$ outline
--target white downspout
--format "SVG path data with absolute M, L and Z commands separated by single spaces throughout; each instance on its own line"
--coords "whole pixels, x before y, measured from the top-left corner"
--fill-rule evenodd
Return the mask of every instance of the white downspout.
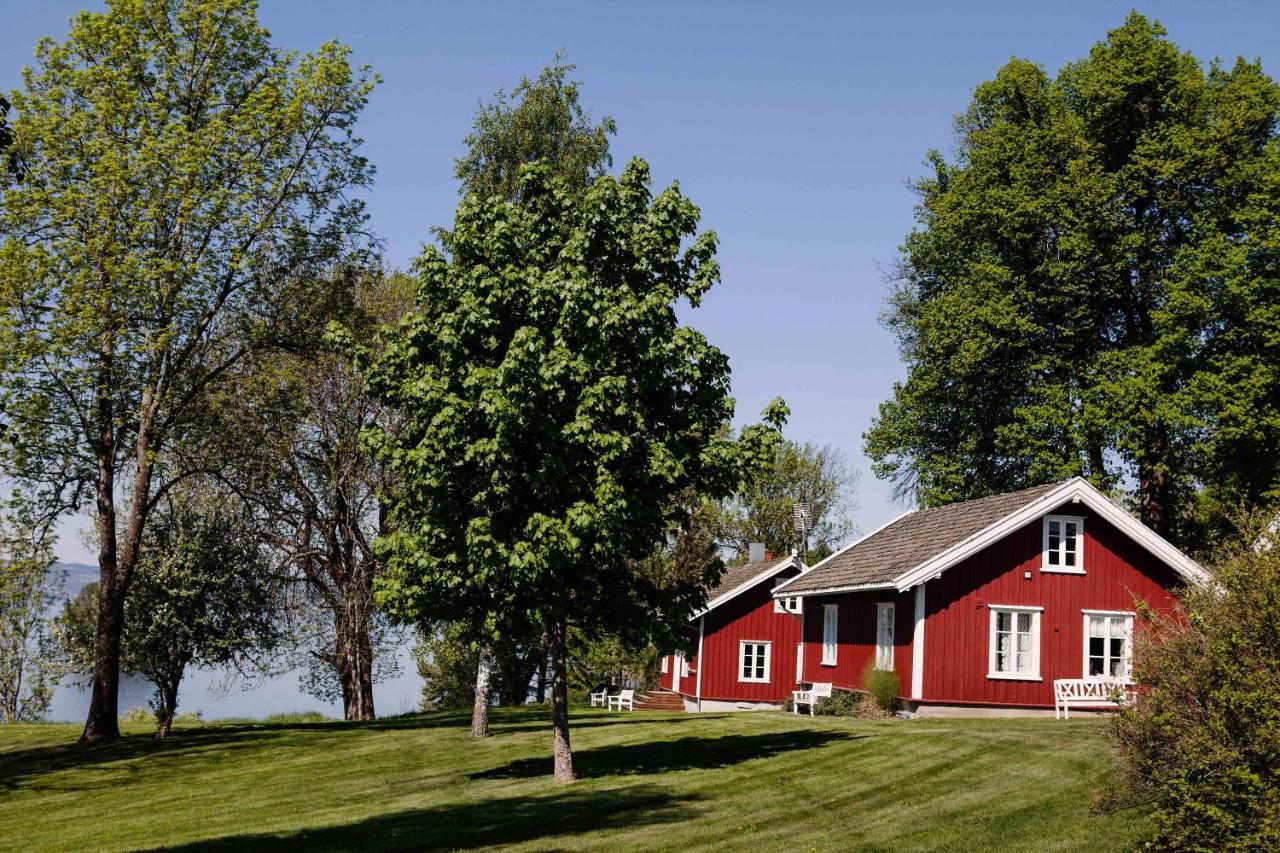
M 696 677 L 695 698 L 698 711 L 702 711 L 701 700 L 702 670 L 703 662 L 703 642 L 705 615 L 699 617 L 699 633 L 697 653 L 697 657 L 698 665 L 696 673 Z

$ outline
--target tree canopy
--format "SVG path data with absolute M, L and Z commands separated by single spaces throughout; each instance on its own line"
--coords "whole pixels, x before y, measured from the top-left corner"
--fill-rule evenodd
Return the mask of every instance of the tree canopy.
M 1161 25 L 1134 13 L 1084 58 L 1052 77 L 1034 63 L 1015 58 L 976 90 L 969 109 L 956 119 L 957 153 L 952 160 L 930 153 L 931 174 L 917 182 L 919 225 L 903 244 L 898 284 L 886 316 L 909 370 L 864 438 L 877 475 L 892 479 L 898 491 L 934 505 L 1082 474 L 1102 489 L 1133 486 L 1132 497 L 1145 523 L 1187 546 L 1195 546 L 1229 503 L 1280 498 L 1280 141 L 1276 135 L 1280 88 L 1254 61 L 1202 64 L 1169 41 Z
M 20 176 L 6 175 L 0 211 L 0 406 L 19 478 L 45 484 L 60 511 L 93 508 L 101 573 L 100 640 L 84 740 L 107 741 L 117 738 L 118 649 L 125 600 L 151 511 L 167 490 L 194 473 L 217 470 L 223 461 L 209 458 L 203 437 L 219 433 L 220 398 L 230 395 L 256 356 L 269 348 L 305 344 L 322 324 L 324 274 L 368 250 L 362 203 L 350 193 L 372 179 L 351 129 L 375 81 L 368 69 L 352 69 L 346 48 L 333 41 L 304 56 L 273 47 L 250 0 L 111 0 L 104 11 L 78 14 L 64 43 L 44 39 L 12 100 L 16 115 L 10 154 L 23 162 Z
M 713 233 L 695 234 L 700 212 L 674 185 L 652 198 L 647 164 L 635 159 L 619 177 L 601 176 L 581 195 L 539 163 L 524 168 L 515 201 L 470 194 L 459 204 L 448 257 L 429 246 L 416 263 L 419 311 L 402 322 L 379 354 L 362 358 L 371 394 L 401 415 L 396 435 L 374 428 L 368 438 L 375 455 L 393 470 L 398 486 L 389 493 L 390 531 L 378 541 L 388 569 L 378 584 L 380 600 L 410 622 L 486 613 L 493 627 L 543 625 L 552 640 L 556 776 L 571 779 L 565 679 L 565 634 L 571 623 L 589 632 L 626 628 L 644 634 L 658 617 L 681 622 L 703 599 L 706 576 L 675 585 L 658 583 L 637 566 L 688 511 L 676 498 L 688 489 L 721 498 L 736 490 L 748 469 L 767 460 L 786 410 L 779 400 L 767 413 L 772 425 L 747 427 L 735 442 L 722 429 L 733 415 L 727 358 L 698 332 L 679 323 L 675 306 L 683 301 L 695 307 L 719 277 Z

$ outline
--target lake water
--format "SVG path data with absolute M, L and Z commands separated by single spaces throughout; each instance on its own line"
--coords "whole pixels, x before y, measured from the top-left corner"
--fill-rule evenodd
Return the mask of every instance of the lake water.
M 337 718 L 342 717 L 341 704 L 322 702 L 299 689 L 298 674 L 292 673 L 256 681 L 251 685 L 228 684 L 226 676 L 220 671 L 189 669 L 179 690 L 178 713 L 198 711 L 208 720 L 230 717 L 261 718 L 272 714 L 299 711 L 316 711 Z M 397 678 L 373 685 L 377 716 L 390 716 L 417 710 L 422 684 L 407 644 L 398 651 L 401 674 Z M 58 722 L 84 722 L 88 706 L 88 675 L 65 678 L 54 691 L 49 719 Z M 145 679 L 137 676 L 122 676 L 119 699 L 120 713 L 136 707 L 147 708 L 154 689 Z M 86 583 L 96 578 L 97 568 L 82 564 L 59 564 L 66 572 L 65 593 L 70 598 Z

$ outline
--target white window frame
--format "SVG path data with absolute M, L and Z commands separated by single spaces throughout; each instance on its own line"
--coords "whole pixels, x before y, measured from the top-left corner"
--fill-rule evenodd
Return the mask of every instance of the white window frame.
M 1085 574 L 1084 557 L 1084 518 L 1080 516 L 1060 515 L 1046 515 L 1042 521 L 1042 558 L 1041 571 L 1046 573 Z M 1076 564 L 1072 566 L 1065 565 L 1067 536 L 1063 535 L 1059 539 L 1059 546 L 1057 550 L 1059 562 L 1056 566 L 1049 563 L 1050 547 L 1050 525 L 1054 522 L 1060 523 L 1064 534 L 1066 524 L 1076 524 L 1075 553 Z
M 895 602 L 879 602 L 876 606 L 876 629 L 875 668 L 892 671 L 894 667 L 894 653 L 896 621 L 896 613 Z M 884 638 L 881 633 L 881 628 L 883 624 L 883 614 L 886 610 L 889 614 L 889 634 L 887 646 L 883 645 Z
M 838 604 L 823 604 L 823 613 L 822 655 L 821 664 L 825 666 L 835 666 L 837 662 L 838 648 L 838 621 L 839 617 Z
M 1082 647 L 1082 678 L 1088 680 L 1110 681 L 1118 680 L 1124 683 L 1130 683 L 1132 675 L 1133 635 L 1136 618 L 1136 613 L 1132 611 L 1085 610 L 1081 611 L 1083 616 L 1082 630 L 1083 634 Z M 1124 675 L 1119 680 L 1107 675 L 1089 675 L 1090 646 L 1089 622 L 1091 617 L 1123 618 L 1128 620 L 1128 635 L 1123 664 Z M 1104 662 L 1110 659 L 1109 651 L 1104 656 Z
M 796 645 L 795 681 L 798 684 L 803 683 L 804 655 L 804 644 L 801 642 Z
M 767 683 L 771 682 L 771 641 L 757 640 L 739 640 L 738 677 L 738 682 Z M 747 647 L 762 647 L 763 671 L 763 677 L 743 675 L 747 657 Z
M 989 615 L 988 658 L 988 679 L 1005 680 L 1041 681 L 1040 653 L 1041 649 L 1041 615 L 1044 608 L 1036 606 L 1008 605 L 994 605 L 988 605 Z M 1002 672 L 997 670 L 998 648 L 998 616 L 1001 612 L 1013 614 L 1012 623 L 1016 633 L 1017 614 L 1031 613 L 1031 656 L 1032 670 L 1026 673 L 1014 672 Z M 1014 661 L 1016 666 L 1016 638 L 1014 644 Z
M 798 614 L 802 613 L 802 598 L 798 596 L 789 596 L 780 598 L 774 598 L 773 603 L 773 609 L 775 613 L 783 613 Z M 774 589 L 790 580 L 790 578 L 777 578 L 774 582 Z
M 688 658 L 682 651 L 680 654 L 680 662 L 681 678 L 687 678 L 690 674 L 690 667 Z
M 664 654 L 661 659 L 660 670 L 661 674 L 669 674 L 669 667 L 670 655 Z

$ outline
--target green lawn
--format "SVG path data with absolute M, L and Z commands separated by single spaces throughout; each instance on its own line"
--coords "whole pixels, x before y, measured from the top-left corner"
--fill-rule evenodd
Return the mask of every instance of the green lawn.
M 168 847 L 233 850 L 295 848 L 428 849 L 500 846 L 531 850 L 603 848 L 796 850 L 903 849 L 1099 850 L 1132 848 L 1144 829 L 1145 816 L 1130 811 L 1104 817 L 1090 814 L 1091 797 L 1110 774 L 1110 758 L 1097 720 L 981 720 L 869 721 L 762 713 L 689 715 L 615 714 L 578 710 L 573 717 L 575 763 L 582 780 L 564 787 L 548 780 L 550 736 L 545 711 L 495 711 L 494 737 L 472 742 L 461 714 L 434 714 L 362 724 L 208 725 L 182 729 L 170 741 L 155 742 L 138 726 L 117 746 L 85 751 L 72 745 L 79 728 L 60 725 L 0 726 L 0 848 L 81 850 Z

